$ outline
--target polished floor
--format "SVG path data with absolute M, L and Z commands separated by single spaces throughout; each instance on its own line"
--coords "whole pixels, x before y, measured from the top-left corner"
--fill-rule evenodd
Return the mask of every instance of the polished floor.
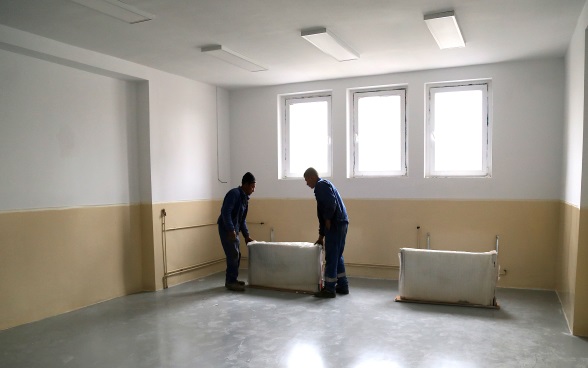
M 496 293 L 501 310 L 402 303 L 393 302 L 398 288 L 396 281 L 350 278 L 351 294 L 333 299 L 318 299 L 305 294 L 256 289 L 248 289 L 242 293 L 227 291 L 223 286 L 224 274 L 217 274 L 155 293 L 143 293 L 120 298 L 65 314 L 0 332 L 0 367 L 12 368 L 95 367 L 107 368 L 124 367 L 156 368 L 171 367 L 342 368 L 453 367 L 588 367 L 588 340 L 570 335 L 556 294 L 549 291 L 498 289 Z

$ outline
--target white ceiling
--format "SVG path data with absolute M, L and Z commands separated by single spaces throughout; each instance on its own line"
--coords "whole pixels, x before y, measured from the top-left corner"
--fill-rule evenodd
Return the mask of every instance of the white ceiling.
M 67 0 L 0 0 L 0 24 L 200 81 L 228 88 L 259 86 L 479 64 L 534 58 L 564 56 L 579 15 L 586 0 L 122 0 L 127 3 L 156 16 L 155 20 L 131 25 Z M 439 50 L 423 19 L 423 14 L 454 9 L 466 42 L 466 48 Z M 300 37 L 300 29 L 324 26 L 344 40 L 360 54 L 360 60 L 339 62 L 324 54 Z M 269 69 L 261 72 L 248 72 L 199 52 L 199 47 L 210 44 L 220 44 L 240 53 Z

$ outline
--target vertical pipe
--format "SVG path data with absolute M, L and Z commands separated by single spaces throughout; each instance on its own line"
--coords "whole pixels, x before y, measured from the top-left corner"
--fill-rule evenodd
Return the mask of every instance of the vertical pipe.
M 215 92 L 215 98 L 216 120 L 216 133 L 217 143 L 216 147 L 217 169 L 217 178 L 218 182 L 225 184 L 227 183 L 227 181 L 223 181 L 220 177 L 220 167 L 219 146 L 219 114 L 218 109 L 219 111 L 218 102 L 219 98 L 218 97 L 218 87 L 216 87 Z
M 499 248 L 499 235 L 496 235 L 496 251 L 498 254 Z
M 165 209 L 161 210 L 162 232 L 162 236 L 163 268 L 164 273 L 162 281 L 164 289 L 168 289 L 167 276 L 167 263 L 166 242 L 166 226 L 165 221 L 166 217 L 166 213 Z
M 420 226 L 417 226 L 417 249 L 420 249 Z
M 427 248 L 428 250 L 432 249 L 430 247 L 430 233 L 427 233 Z

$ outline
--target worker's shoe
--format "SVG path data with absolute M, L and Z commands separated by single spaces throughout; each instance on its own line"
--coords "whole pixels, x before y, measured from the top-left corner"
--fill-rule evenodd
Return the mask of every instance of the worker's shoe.
M 345 295 L 349 294 L 349 287 L 339 287 L 337 286 L 335 291 L 336 291 L 337 294 Z
M 234 282 L 227 282 L 226 281 L 225 286 L 228 290 L 235 291 L 244 291 L 245 289 L 245 288 L 244 284 L 240 284 L 240 283 L 236 281 Z
M 237 280 L 237 284 L 238 282 L 239 284 L 244 286 L 246 283 L 243 281 Z
M 336 293 L 334 291 L 330 291 L 324 288 L 323 288 L 318 292 L 314 293 L 314 296 L 320 298 L 334 298 L 336 297 Z

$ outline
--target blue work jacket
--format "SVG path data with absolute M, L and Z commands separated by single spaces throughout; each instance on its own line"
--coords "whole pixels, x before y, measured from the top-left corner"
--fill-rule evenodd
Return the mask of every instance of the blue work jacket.
M 228 232 L 233 231 L 238 234 L 240 230 L 245 238 L 249 237 L 249 232 L 247 227 L 246 220 L 248 209 L 248 203 L 249 197 L 240 186 L 236 188 L 232 189 L 226 194 L 222 204 L 221 213 L 217 221 L 218 224 Z
M 317 216 L 319 220 L 319 235 L 325 235 L 325 220 L 331 220 L 331 226 L 337 226 L 337 223 L 348 223 L 349 221 L 345 206 L 342 199 L 334 185 L 330 181 L 319 178 L 314 188 L 314 192 L 317 202 Z

